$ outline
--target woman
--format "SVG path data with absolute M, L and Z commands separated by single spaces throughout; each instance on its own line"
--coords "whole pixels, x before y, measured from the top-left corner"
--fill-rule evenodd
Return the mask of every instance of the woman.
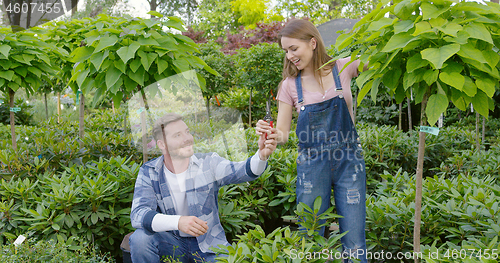
M 299 139 L 297 165 L 297 203 L 303 202 L 312 208 L 316 198 L 321 195 L 322 203 L 319 215 L 327 210 L 330 204 L 331 190 L 333 185 L 336 210 L 344 218 L 338 219 L 341 233 L 349 231 L 341 240 L 345 255 L 361 259 L 361 263 L 366 261 L 365 225 L 366 209 L 365 205 L 366 183 L 365 165 L 357 132 L 353 123 L 352 96 L 350 88 L 350 80 L 358 74 L 359 60 L 354 61 L 343 69 L 350 59 L 341 59 L 331 63 L 320 69 L 319 68 L 332 59 L 327 54 L 320 33 L 310 21 L 296 19 L 289 21 L 279 34 L 279 44 L 286 53 L 284 61 L 283 78 L 277 98 L 279 102 L 276 126 L 278 133 L 278 143 L 282 144 L 287 141 L 291 125 L 293 107 L 299 113 L 296 132 Z M 257 134 L 271 133 L 269 123 L 259 119 L 256 129 Z M 324 226 L 319 233 L 324 235 Z

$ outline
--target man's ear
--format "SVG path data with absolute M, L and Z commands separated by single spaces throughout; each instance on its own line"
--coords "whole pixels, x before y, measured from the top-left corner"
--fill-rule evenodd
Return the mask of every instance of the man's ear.
M 157 142 L 156 142 L 158 146 L 161 150 L 165 150 L 166 146 L 165 148 L 165 142 L 164 144 L 163 140 L 157 140 Z

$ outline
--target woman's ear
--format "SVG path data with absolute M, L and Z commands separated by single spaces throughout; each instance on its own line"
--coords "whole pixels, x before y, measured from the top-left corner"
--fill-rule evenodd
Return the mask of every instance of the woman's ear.
M 313 37 L 312 39 L 311 37 L 310 44 L 313 50 L 315 50 L 317 42 L 315 38 Z

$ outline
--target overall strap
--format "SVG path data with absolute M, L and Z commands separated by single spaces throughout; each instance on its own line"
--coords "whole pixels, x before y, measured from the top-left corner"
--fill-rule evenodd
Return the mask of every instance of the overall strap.
M 295 81 L 298 97 L 298 103 L 299 105 L 303 105 L 303 98 L 301 82 L 301 71 L 299 71 Z
M 335 63 L 334 67 L 332 69 L 332 73 L 335 83 L 336 87 L 335 90 L 337 91 L 341 91 L 342 89 L 342 85 L 340 79 L 339 73 L 337 67 L 337 63 Z

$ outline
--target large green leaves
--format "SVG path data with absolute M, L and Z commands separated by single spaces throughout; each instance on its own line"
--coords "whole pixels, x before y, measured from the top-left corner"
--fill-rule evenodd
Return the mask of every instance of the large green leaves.
M 429 99 L 427 105 L 426 110 L 425 110 L 428 122 L 432 125 L 436 123 L 442 113 L 444 113 L 447 108 L 449 103 L 448 99 L 445 95 L 439 94 L 434 94 L 429 97 Z
M 441 69 L 445 61 L 455 54 L 460 50 L 460 45 L 458 44 L 450 44 L 437 48 L 428 48 L 424 50 L 421 51 L 422 58 L 427 60 L 432 63 L 435 68 L 437 69 Z
M 358 99 L 358 103 L 370 90 L 373 96 L 379 93 L 377 82 L 382 77 L 382 81 L 389 89 L 380 89 L 388 92 L 399 100 L 413 93 L 417 104 L 425 97 L 430 98 L 427 112 L 429 122 L 434 123 L 437 118 L 446 108 L 449 100 L 462 110 L 466 109 L 470 103 L 480 104 L 479 100 L 483 100 L 482 106 L 489 104 L 486 99 L 492 97 L 500 80 L 498 47 L 500 43 L 498 9 L 496 4 L 447 0 L 431 1 L 423 1 L 401 0 L 393 6 L 381 3 L 376 10 L 365 16 L 349 33 L 340 35 L 335 47 L 342 48 L 354 47 L 352 53 L 357 55 L 363 64 L 368 65 L 368 70 L 361 73 L 356 81 L 361 90 Z M 487 115 L 489 110 L 485 107 L 477 111 Z
M 135 54 L 135 52 L 139 49 L 141 45 L 137 42 L 134 42 L 128 46 L 124 46 L 119 49 L 118 49 L 117 53 L 125 64 L 128 60 L 134 58 Z

